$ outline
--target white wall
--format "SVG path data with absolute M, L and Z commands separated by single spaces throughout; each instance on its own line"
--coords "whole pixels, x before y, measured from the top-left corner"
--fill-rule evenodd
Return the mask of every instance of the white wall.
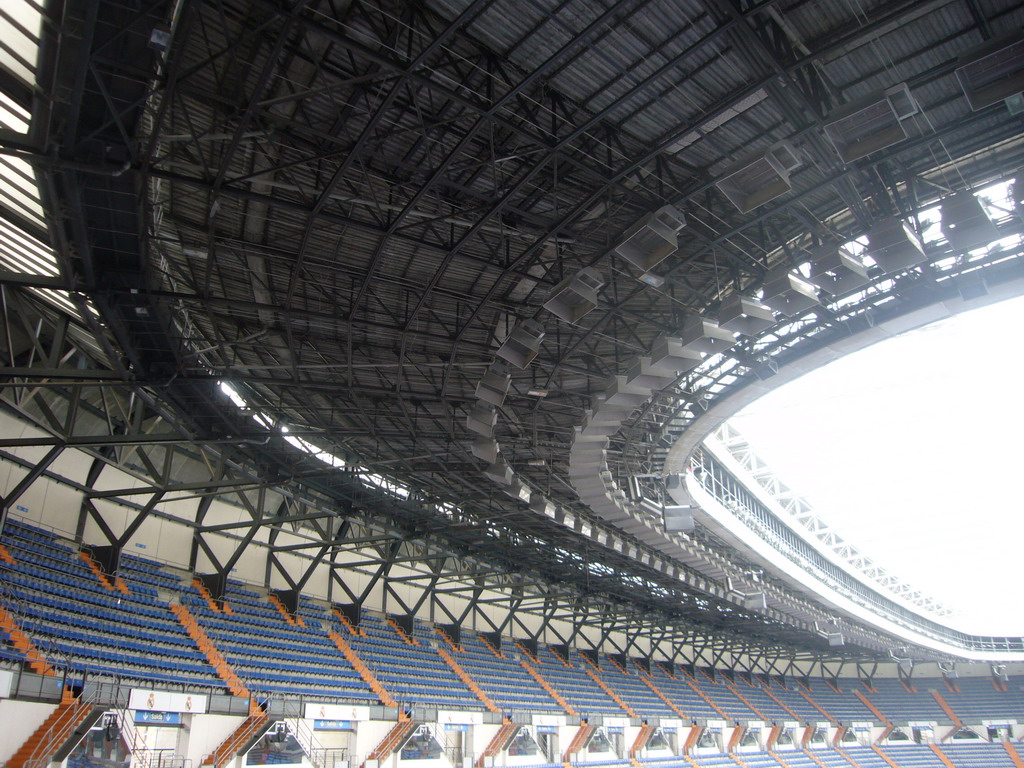
M 185 747 L 185 757 L 192 761 L 192 766 L 200 766 L 204 756 L 212 753 L 246 718 L 239 716 L 200 714 L 192 714 L 188 723 L 188 738 Z
M 23 744 L 58 706 L 53 704 L 29 702 L 4 699 L 0 701 L 0 722 L 3 726 L 0 730 L 0 763 L 5 763 Z

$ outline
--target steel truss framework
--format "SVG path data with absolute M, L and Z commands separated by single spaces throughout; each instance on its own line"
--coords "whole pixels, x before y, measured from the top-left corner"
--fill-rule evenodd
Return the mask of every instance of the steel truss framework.
M 567 480 L 567 447 L 594 394 L 660 334 L 677 330 L 688 314 L 714 311 L 725 292 L 755 290 L 773 266 L 800 263 L 815 244 L 858 236 L 881 216 L 913 217 L 947 191 L 1012 176 L 1021 161 L 1020 122 L 999 106 L 969 113 L 952 76 L 956 53 L 1023 19 L 1019 4 L 971 0 L 809 4 L 793 1 L 567 3 L 439 0 L 426 3 L 244 0 L 115 3 L 66 1 L 49 4 L 40 63 L 40 97 L 11 87 L 34 118 L 27 137 L 4 137 L 4 151 L 33 160 L 48 209 L 60 277 L 4 272 L 3 405 L 40 431 L 32 437 L 0 439 L 5 457 L 28 472 L 3 502 L 4 515 L 41 476 L 70 483 L 85 495 L 78 523 L 93 519 L 113 547 L 123 546 L 142 523 L 176 502 L 194 503 L 192 567 L 204 557 L 223 575 L 257 546 L 265 550 L 267 577 L 301 591 L 317 567 L 331 568 L 331 599 L 358 606 L 380 584 L 389 610 L 516 634 L 527 626 L 517 615 L 539 616 L 544 637 L 632 653 L 649 641 L 663 659 L 777 674 L 873 654 L 858 647 L 829 650 L 805 620 L 738 609 L 721 580 L 697 574 L 590 515 Z M 548 332 L 534 364 L 514 375 L 495 435 L 515 472 L 593 530 L 605 530 L 629 546 L 613 549 L 532 511 L 484 481 L 464 424 L 478 381 L 511 326 L 533 316 Z M 903 142 L 847 166 L 840 162 L 821 134 L 822 118 L 838 105 L 905 80 L 927 114 Z M 713 181 L 740 154 L 787 138 L 803 158 L 789 194 L 742 216 L 717 192 Z M 671 434 L 713 388 L 672 391 L 645 404 L 612 445 L 613 468 L 624 475 L 657 472 Z M 689 219 L 679 250 L 660 267 L 661 289 L 636 281 L 637 270 L 608 251 L 632 223 L 668 201 Z M 555 321 L 540 308 L 550 288 L 587 265 L 602 269 L 607 281 L 598 310 L 575 326 Z M 777 349 L 796 348 L 818 328 L 840 333 L 848 319 L 820 307 L 802 324 L 775 330 Z M 51 467 L 67 449 L 88 452 L 94 464 L 85 478 L 58 477 Z M 743 377 L 772 349 L 748 339 L 728 353 Z M 212 499 L 239 505 L 251 519 L 231 526 L 204 523 Z M 279 427 L 346 461 L 345 470 L 328 466 L 288 444 Z M 869 296 L 881 306 L 931 276 L 925 268 Z M 406 499 L 374 491 L 359 480 L 366 473 L 395 479 L 411 492 Z M 96 489 L 107 466 L 127 471 L 142 484 L 132 489 Z M 43 288 L 68 291 L 78 316 L 60 314 L 37 297 Z M 227 405 L 219 383 L 227 381 L 272 428 Z M 104 521 L 110 502 L 137 512 L 121 533 Z M 400 578 L 421 591 L 410 603 L 388 575 L 396 563 L 416 571 Z M 351 566 L 370 577 L 370 586 L 355 590 L 344 577 Z M 231 537 L 234 552 L 218 559 L 209 536 Z M 882 648 L 887 640 L 860 626 L 864 646 Z M 305 538 L 302 544 L 277 544 L 282 530 Z M 465 607 L 454 613 L 442 595 L 459 595 Z M 284 564 L 286 554 L 302 557 L 299 571 Z

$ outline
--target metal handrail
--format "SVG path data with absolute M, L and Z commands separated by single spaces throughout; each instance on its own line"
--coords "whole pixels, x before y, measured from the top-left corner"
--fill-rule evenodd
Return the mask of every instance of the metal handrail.
M 76 698 L 74 704 L 66 709 L 45 734 L 45 738 L 41 739 L 25 761 L 24 768 L 46 768 L 51 761 L 52 754 L 47 754 L 54 743 L 63 744 L 68 740 L 81 720 L 79 716 L 83 710 L 92 708 L 98 696 L 99 687 Z

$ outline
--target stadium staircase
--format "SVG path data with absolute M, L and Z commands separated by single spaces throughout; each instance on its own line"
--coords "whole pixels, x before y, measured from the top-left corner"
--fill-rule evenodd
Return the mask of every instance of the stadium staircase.
M 205 600 L 210 610 L 217 614 L 222 612 L 221 608 L 213 598 L 211 594 L 202 582 L 197 577 L 191 581 L 193 586 L 204 600 Z
M 59 705 L 14 754 L 6 763 L 7 768 L 25 768 L 30 765 L 49 764 L 54 756 L 64 748 L 81 739 L 102 715 L 106 708 L 95 706 L 85 698 L 74 696 L 69 688 L 65 688 Z
M 0 544 L 0 561 L 9 565 L 17 565 L 16 561 L 7 548 L 2 544 Z
M 457 645 L 445 630 L 440 627 L 434 627 L 435 631 L 452 650 L 455 653 L 461 653 L 462 649 Z
M 628 754 L 630 762 L 635 768 L 640 768 L 639 756 L 655 732 L 655 727 L 650 725 L 645 720 Z
M 690 687 L 693 692 L 707 704 L 723 719 L 729 721 L 734 720 L 726 713 L 706 695 L 704 691 L 689 676 L 684 674 L 683 677 L 684 682 Z
M 212 766 L 212 768 L 223 768 L 238 755 L 246 752 L 273 726 L 276 721 L 271 719 L 263 708 L 254 702 L 250 706 L 250 712 L 248 716 L 217 748 L 214 752 L 206 756 L 202 763 L 203 766 Z
M 1021 756 L 1015 745 L 1010 742 L 1003 742 L 1003 746 L 1008 755 L 1016 768 L 1024 768 L 1024 760 Z
M 875 742 L 882 742 L 891 734 L 895 727 L 891 720 L 887 717 L 862 693 L 858 690 L 854 688 L 853 693 L 867 708 L 874 716 L 884 724 L 884 729 Z
M 572 706 L 549 684 L 525 658 L 519 660 L 520 665 L 526 670 L 551 697 L 555 702 L 561 706 L 568 716 L 575 716 L 576 713 Z
M 655 684 L 651 676 L 646 673 L 642 668 L 639 668 L 639 679 L 660 699 L 677 715 L 684 720 L 689 719 Z
M 501 726 L 482 753 L 475 762 L 476 768 L 482 768 L 489 759 L 493 759 L 502 751 L 507 748 L 512 739 L 519 729 L 519 726 L 513 723 L 506 717 Z
M 600 676 L 597 671 L 597 668 L 590 659 L 584 656 L 585 662 L 593 667 L 584 669 L 588 676 L 620 707 L 627 713 L 630 718 L 636 719 L 640 718 L 637 714 Z
M 380 682 L 369 668 L 341 635 L 328 628 L 327 633 L 330 638 L 373 692 L 377 695 L 383 705 L 387 707 L 397 707 L 398 705 L 396 701 Z
M 743 737 L 746 731 L 746 728 L 737 724 L 733 729 L 727 746 L 727 753 L 735 760 L 737 759 L 733 753 L 740 744 Z
M 482 635 L 477 635 L 482 644 L 497 658 L 502 659 L 506 658 L 505 654 L 494 646 L 487 638 Z
M 475 681 L 457 662 L 444 648 L 438 647 L 436 650 L 441 657 L 452 670 L 466 685 L 490 712 L 500 714 L 501 710 L 488 696 Z
M 930 744 L 929 746 L 936 756 L 943 764 L 947 768 L 956 768 L 955 764 L 948 757 L 936 744 Z
M 406 645 L 413 646 L 419 646 L 420 644 L 416 638 L 410 637 L 400 625 L 393 618 L 388 618 L 385 623 L 392 628 L 399 637 Z
M 113 581 L 111 581 L 109 576 L 103 571 L 99 565 L 86 550 L 80 550 L 79 555 L 80 559 L 86 564 L 103 588 L 109 591 L 117 591 L 125 595 L 131 594 L 130 590 L 125 582 L 118 576 L 114 576 Z
M 31 670 L 41 675 L 56 675 L 55 671 L 47 662 L 44 656 L 34 645 L 28 636 L 21 630 L 13 616 L 0 603 L 0 631 L 6 633 L 13 647 L 23 654 Z
M 901 768 L 898 764 L 891 759 L 891 757 L 881 750 L 876 744 L 872 744 L 871 748 L 875 754 L 876 754 L 888 764 L 892 768 Z
M 694 725 L 691 728 L 684 746 L 683 751 L 687 758 L 692 754 L 692 751 L 696 746 L 705 729 L 704 726 Z M 692 765 L 692 759 L 690 761 Z
M 596 729 L 587 722 L 582 722 L 572 740 L 563 755 L 563 764 L 570 765 L 573 761 L 573 757 L 579 753 L 583 748 Z
M 216 670 L 217 674 L 232 694 L 241 698 L 247 698 L 251 695 L 238 676 L 190 612 L 185 606 L 171 603 L 169 607 L 211 665 Z
M 797 692 L 818 712 L 826 719 L 832 722 L 836 722 L 836 719 L 832 717 L 829 713 L 814 700 L 809 690 L 802 683 L 797 687 Z
M 949 717 L 953 724 L 952 728 L 944 735 L 940 738 L 940 742 L 945 742 L 949 739 L 963 726 L 963 722 L 957 715 L 946 700 L 937 689 L 932 689 L 931 694 L 935 700 L 948 717 Z
M 399 748 L 416 727 L 416 722 L 401 715 L 396 723 L 369 755 L 367 760 L 384 761 Z M 360 767 L 365 768 L 366 762 Z
M 302 617 L 297 615 L 293 616 L 274 594 L 268 595 L 268 600 L 278 612 L 289 626 L 297 626 L 305 629 L 306 625 Z
M 765 721 L 769 721 L 772 719 L 756 708 L 754 705 L 748 698 L 743 695 L 735 685 L 727 680 L 723 680 L 727 689 L 756 715 L 758 719 Z
M 797 713 L 793 711 L 790 707 L 771 691 L 769 688 L 765 687 L 764 690 L 765 694 L 772 700 L 792 719 L 798 721 L 801 719 Z
M 353 625 L 348 618 L 342 613 L 337 608 L 332 609 L 332 613 L 353 637 L 366 638 L 366 631 Z

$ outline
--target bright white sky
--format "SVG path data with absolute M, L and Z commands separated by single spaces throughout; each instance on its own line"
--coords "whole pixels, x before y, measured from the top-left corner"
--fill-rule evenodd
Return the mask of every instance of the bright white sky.
M 1024 542 L 1024 352 L 1020 339 L 1020 324 L 1024 314 L 1024 297 L 972 311 L 876 345 L 836 361 L 774 391 L 731 420 L 782 480 L 799 492 L 851 543 L 884 567 L 958 611 L 945 621 L 965 631 L 982 634 L 1024 634 L 1024 610 L 1020 596 Z

